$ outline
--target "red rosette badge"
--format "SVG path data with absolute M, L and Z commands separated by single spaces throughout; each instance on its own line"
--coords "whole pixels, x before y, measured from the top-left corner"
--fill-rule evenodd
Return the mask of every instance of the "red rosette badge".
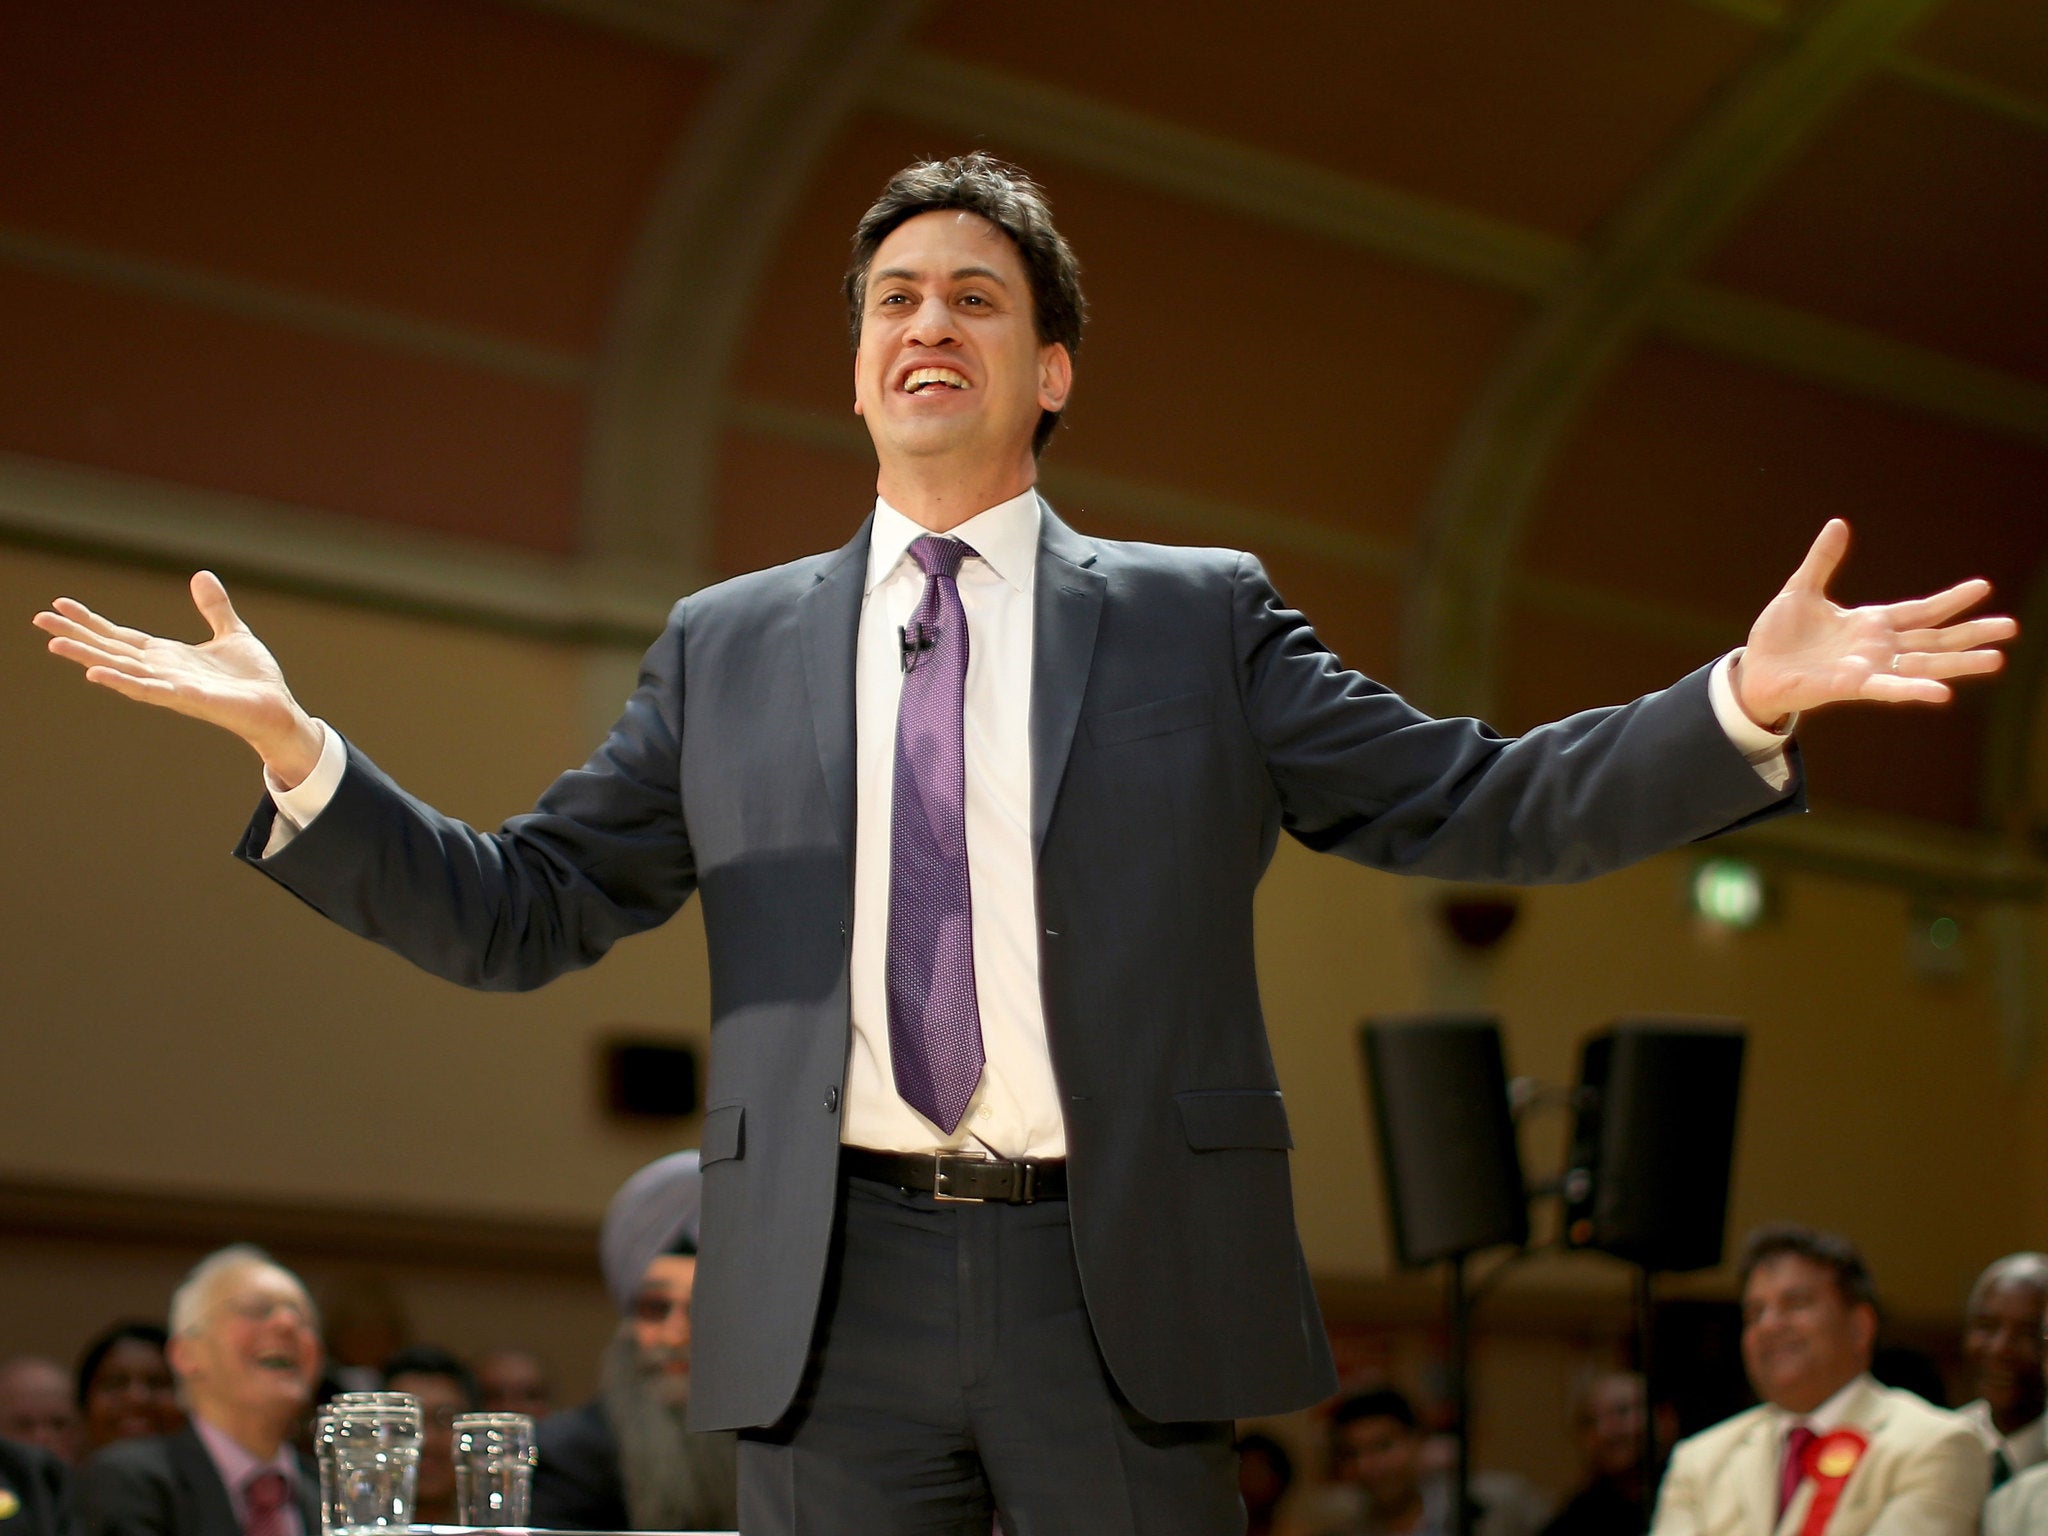
M 1800 1536 L 1822 1536 L 1840 1498 L 1845 1485 L 1867 1449 L 1867 1437 L 1855 1429 L 1839 1429 L 1808 1444 L 1805 1457 L 1805 1473 L 1814 1483 L 1814 1494 Z

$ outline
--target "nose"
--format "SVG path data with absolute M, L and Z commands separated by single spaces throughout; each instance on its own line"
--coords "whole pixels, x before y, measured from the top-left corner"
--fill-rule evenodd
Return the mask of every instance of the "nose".
M 923 346 L 936 346 L 949 344 L 957 340 L 953 314 L 942 294 L 927 295 L 921 302 L 911 324 L 905 332 L 906 340 Z
M 691 1323 L 688 1305 L 676 1305 L 671 1308 L 661 1327 L 659 1340 L 664 1347 L 680 1348 L 688 1346 L 691 1340 Z

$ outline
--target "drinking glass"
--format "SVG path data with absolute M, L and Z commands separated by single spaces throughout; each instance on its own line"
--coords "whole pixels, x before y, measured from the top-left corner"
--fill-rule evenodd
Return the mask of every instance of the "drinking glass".
M 331 1445 L 336 1485 L 331 1524 L 332 1536 L 345 1536 L 408 1527 L 413 1521 L 422 1424 L 419 1401 L 409 1393 L 343 1393 L 328 1404 L 331 1419 L 325 1442 Z
M 525 1527 L 529 1520 L 533 1470 L 537 1460 L 533 1418 L 519 1413 L 474 1413 L 457 1416 L 453 1425 L 458 1524 L 474 1527 Z
M 339 1484 L 332 1441 L 334 1414 L 331 1406 L 322 1405 L 315 1415 L 313 1439 L 319 1478 L 320 1496 L 319 1504 L 321 1536 L 332 1536 L 336 1528 L 336 1510 Z

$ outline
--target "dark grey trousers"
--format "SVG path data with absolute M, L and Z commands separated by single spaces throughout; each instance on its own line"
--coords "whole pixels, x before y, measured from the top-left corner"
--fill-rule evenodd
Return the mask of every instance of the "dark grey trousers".
M 997 1517 L 1005 1536 L 1241 1536 L 1245 1529 L 1230 1422 L 1157 1424 L 1134 1411 L 1119 1395 L 1096 1348 L 1075 1265 L 1066 1204 L 951 1204 L 865 1180 L 848 1178 L 810 1365 L 791 1412 L 773 1428 L 742 1432 L 739 1459 L 742 1536 L 988 1536 Z

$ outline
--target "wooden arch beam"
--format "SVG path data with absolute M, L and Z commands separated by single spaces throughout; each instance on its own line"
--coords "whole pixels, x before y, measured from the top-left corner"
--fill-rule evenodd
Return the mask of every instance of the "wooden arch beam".
M 728 375 L 760 277 L 821 157 L 918 11 L 922 0 L 777 0 L 752 16 L 728 53 L 724 71 L 692 130 L 681 141 L 657 192 L 621 292 L 594 389 L 583 503 L 582 546 L 591 563 L 681 592 L 701 583 L 708 573 L 708 542 Z
M 1668 159 L 1633 191 L 1585 253 L 1550 289 L 1467 415 L 1432 495 L 1421 531 L 1418 574 L 1404 621 L 1403 686 L 1417 703 L 1439 713 L 1487 714 L 1495 703 L 1495 667 L 1510 572 L 1524 525 L 1559 445 L 1598 384 L 1653 317 L 1660 295 L 1695 263 L 1842 98 L 1938 0 L 1835 0 L 1807 8 L 1705 111 Z

